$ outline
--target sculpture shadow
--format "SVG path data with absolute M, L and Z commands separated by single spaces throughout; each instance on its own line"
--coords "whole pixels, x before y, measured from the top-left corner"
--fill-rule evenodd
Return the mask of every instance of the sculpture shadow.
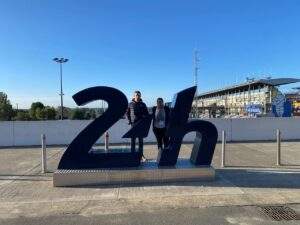
M 222 179 L 230 182 L 233 186 L 243 188 L 279 188 L 296 189 L 300 189 L 300 170 L 294 170 L 284 171 L 280 169 L 259 170 L 255 169 L 245 168 L 243 169 L 216 169 L 216 175 L 217 179 Z

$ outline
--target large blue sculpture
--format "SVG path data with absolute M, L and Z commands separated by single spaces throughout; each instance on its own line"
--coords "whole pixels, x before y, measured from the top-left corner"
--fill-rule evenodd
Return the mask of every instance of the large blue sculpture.
M 108 109 L 101 116 L 97 118 L 83 130 L 80 133 L 71 143 L 66 150 L 59 163 L 58 169 L 91 169 L 104 168 L 127 167 L 139 167 L 140 161 L 143 152 L 111 152 L 96 154 L 90 154 L 89 151 L 97 140 L 115 123 L 124 116 L 128 106 L 128 102 L 126 96 L 118 90 L 110 87 L 99 86 L 86 89 L 75 94 L 73 98 L 78 105 L 84 105 L 92 101 L 99 100 L 105 100 L 108 104 Z M 171 105 L 170 120 L 167 129 L 167 134 L 170 138 L 170 146 L 158 152 L 157 162 L 159 166 L 172 166 L 176 164 L 183 138 L 185 134 L 192 131 L 196 131 L 196 137 L 191 156 L 191 162 L 197 165 L 210 165 L 211 163 L 218 135 L 216 128 L 212 123 L 200 120 L 188 121 L 188 118 L 196 88 L 195 86 L 182 91 L 175 95 Z M 149 115 L 139 122 L 126 133 L 122 138 L 143 137 L 147 137 L 148 135 L 153 115 Z

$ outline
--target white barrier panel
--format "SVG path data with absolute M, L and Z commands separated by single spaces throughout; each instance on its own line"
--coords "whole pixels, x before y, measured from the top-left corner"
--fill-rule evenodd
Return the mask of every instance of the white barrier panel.
M 13 141 L 14 133 L 14 124 L 13 122 L 5 121 L 0 121 L 0 146 L 14 146 L 14 139 Z
M 40 137 L 41 133 L 45 133 L 48 145 L 68 145 L 75 138 L 77 134 L 85 128 L 92 120 L 58 120 L 54 121 L 0 121 L 0 146 L 23 146 L 40 145 Z M 225 130 L 227 135 L 227 141 L 247 141 L 270 140 L 276 140 L 276 130 L 280 129 L 282 133 L 282 140 L 293 140 L 300 139 L 300 118 L 243 118 L 241 119 L 213 119 L 207 120 L 214 124 L 217 127 L 219 134 L 218 140 L 221 141 L 221 134 L 222 130 Z M 129 143 L 130 139 L 123 139 L 122 137 L 130 128 L 125 119 L 121 119 L 109 129 L 109 143 Z M 145 142 L 156 142 L 151 126 L 149 135 L 145 140 Z M 195 132 L 187 134 L 184 138 L 184 141 L 193 141 L 195 136 Z M 104 138 L 103 135 L 96 143 L 104 143 Z
M 300 139 L 300 118 L 280 118 L 271 117 L 267 118 L 251 118 L 233 119 L 231 120 L 232 126 L 232 132 L 231 141 L 245 141 L 260 140 L 264 141 L 271 140 L 276 140 L 276 129 L 280 129 L 282 136 L 282 140 L 291 140 Z
M 74 121 L 68 120 L 62 121 L 58 120 L 56 121 L 18 121 L 14 122 L 15 132 L 13 137 L 15 146 L 29 145 L 40 145 L 40 136 L 43 132 L 46 136 L 48 145 L 69 144 L 72 140 L 83 128 L 87 126 L 90 121 Z
M 218 141 L 222 141 L 222 132 L 223 130 L 226 131 L 226 135 L 227 141 L 231 141 L 232 132 L 231 127 L 231 123 L 232 119 L 223 119 L 219 118 L 221 119 L 207 119 L 207 120 L 215 125 L 218 131 Z

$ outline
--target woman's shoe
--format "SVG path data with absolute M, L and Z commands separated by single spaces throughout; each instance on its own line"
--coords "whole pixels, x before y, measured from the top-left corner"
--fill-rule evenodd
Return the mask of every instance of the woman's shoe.
M 146 162 L 147 160 L 145 156 L 143 155 L 141 159 L 141 162 Z

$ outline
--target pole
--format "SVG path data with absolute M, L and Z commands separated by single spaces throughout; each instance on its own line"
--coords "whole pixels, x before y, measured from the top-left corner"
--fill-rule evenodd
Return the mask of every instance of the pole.
M 225 167 L 226 166 L 225 163 L 225 158 L 226 142 L 226 132 L 224 129 L 222 132 L 222 156 L 221 163 L 221 167 Z
M 16 103 L 16 115 L 14 119 L 16 121 L 17 120 L 18 108 L 18 103 Z
M 60 93 L 61 97 L 61 120 L 63 120 L 63 92 L 62 77 L 62 62 L 60 62 L 60 74 L 61 88 L 61 95 Z
M 195 96 L 196 94 L 196 99 L 195 103 L 196 105 L 195 110 L 196 108 L 195 113 L 195 117 L 196 117 L 200 116 L 198 114 L 198 52 L 196 47 L 194 54 L 194 74 L 195 78 L 194 76 L 195 81 L 196 91 Z
M 105 132 L 105 151 L 108 151 L 109 149 L 109 133 L 107 132 Z
M 63 79 L 62 81 L 63 77 L 62 79 L 63 74 L 62 63 L 65 63 L 69 61 L 68 59 L 64 58 L 53 58 L 53 62 L 54 61 L 60 64 L 60 88 L 61 104 L 61 120 L 63 120 Z
M 250 110 L 249 109 L 250 112 L 248 116 L 249 117 L 251 117 L 251 92 L 250 87 L 251 89 L 251 84 L 249 84 L 248 93 L 248 103 Z
M 41 135 L 42 147 L 42 173 L 46 173 L 47 171 L 47 160 L 46 145 L 46 138 L 45 134 L 42 133 Z
M 277 129 L 277 166 L 280 166 L 281 164 L 281 133 L 279 129 Z

